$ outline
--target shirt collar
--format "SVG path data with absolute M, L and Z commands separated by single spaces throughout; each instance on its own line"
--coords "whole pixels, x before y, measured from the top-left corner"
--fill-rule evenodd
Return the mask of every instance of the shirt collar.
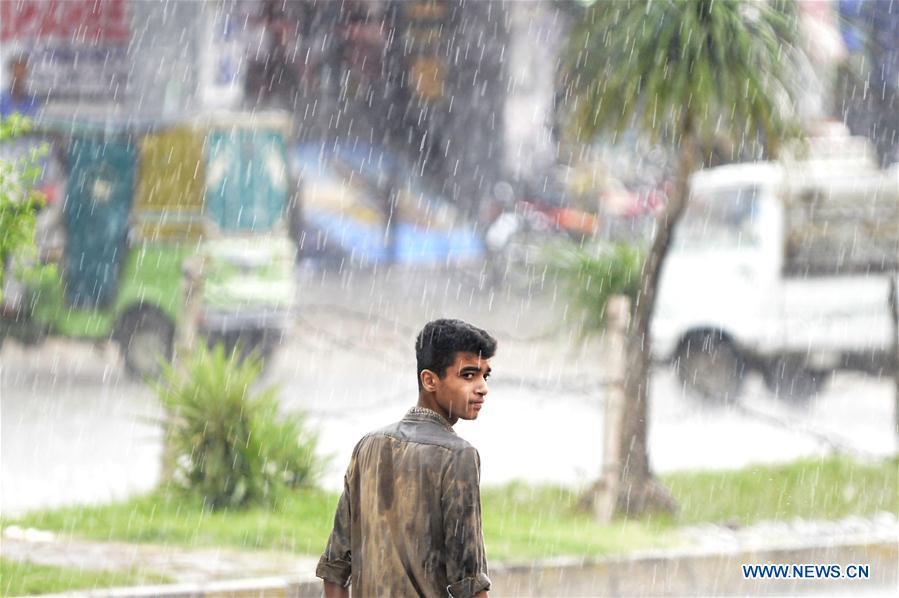
M 405 419 L 424 420 L 439 424 L 452 431 L 452 427 L 448 420 L 435 411 L 424 407 L 414 406 L 407 413 Z

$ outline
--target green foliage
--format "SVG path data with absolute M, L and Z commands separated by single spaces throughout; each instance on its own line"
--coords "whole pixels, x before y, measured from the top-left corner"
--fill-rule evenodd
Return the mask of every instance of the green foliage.
M 107 587 L 120 587 L 147 584 L 155 585 L 174 582 L 171 578 L 164 576 L 134 570 L 122 572 L 116 571 L 91 570 L 73 567 L 60 567 L 34 564 L 30 562 L 18 562 L 0 558 L 0 596 L 19 596 L 62 592 L 76 590 L 91 590 Z
M 555 252 L 553 263 L 560 273 L 560 278 L 565 286 L 577 316 L 583 319 L 585 333 L 601 332 L 605 325 L 606 306 L 610 298 L 616 295 L 624 295 L 630 298 L 632 307 L 636 305 L 637 297 L 639 292 L 645 252 L 638 247 L 624 244 L 613 244 L 592 250 L 582 247 L 560 249 Z
M 287 493 L 270 505 L 243 509 L 208 510 L 202 497 L 182 492 L 170 486 L 160 488 L 151 493 L 108 505 L 68 507 L 44 511 L 30 512 L 14 522 L 4 518 L 3 523 L 56 531 L 98 541 L 115 540 L 129 542 L 201 547 L 207 546 L 286 551 L 304 554 L 314 554 L 322 549 L 330 533 L 338 496 L 316 488 L 299 488 Z
M 794 93 L 795 77 L 794 61 L 798 32 L 794 2 L 787 1 L 767 2 L 746 2 L 735 0 L 625 0 L 595 3 L 572 34 L 566 72 L 575 97 L 576 137 L 590 139 L 599 131 L 620 133 L 635 125 L 656 138 L 667 129 L 675 137 L 689 131 L 708 143 L 721 134 L 737 144 L 753 140 L 761 133 L 769 149 L 776 150 L 776 143 L 786 131 L 795 131 Z
M 749 467 L 732 472 L 682 472 L 664 476 L 664 480 L 680 505 L 679 523 L 690 524 L 707 522 L 746 525 L 765 520 L 790 520 L 796 518 L 819 519 L 835 519 L 855 514 L 866 515 L 881 511 L 899 513 L 899 460 L 895 457 L 872 463 L 860 463 L 845 457 L 827 457 L 801 460 L 787 464 Z
M 482 495 L 483 530 L 489 559 L 518 562 L 544 558 L 575 556 L 585 558 L 595 558 L 654 548 L 672 547 L 681 542 L 671 521 L 615 521 L 609 524 L 599 524 L 592 513 L 579 510 L 577 506 L 581 493 L 572 489 L 549 486 L 534 486 L 517 481 L 500 487 L 484 489 Z
M 156 387 L 167 411 L 165 442 L 171 463 L 168 481 L 203 500 L 209 509 L 241 508 L 257 505 L 270 505 L 285 491 L 313 484 L 321 468 L 315 453 L 317 435 L 305 429 L 304 415 L 297 413 L 279 415 L 275 386 L 253 395 L 252 388 L 261 371 L 261 362 L 254 354 L 242 360 L 238 349 L 227 355 L 221 344 L 210 350 L 201 345 L 185 365 L 183 373 L 166 363 L 162 382 Z
M 36 213 L 44 203 L 44 196 L 32 188 L 40 175 L 39 159 L 47 152 L 46 147 L 42 145 L 31 150 L 28 155 L 15 160 L 0 159 L 0 232 L 0 301 L 2 297 L 7 268 L 10 262 L 17 267 L 34 259 L 36 252 L 34 241 Z M 0 120 L 0 144 L 8 143 L 29 133 L 31 126 L 30 119 L 14 113 L 10 117 Z

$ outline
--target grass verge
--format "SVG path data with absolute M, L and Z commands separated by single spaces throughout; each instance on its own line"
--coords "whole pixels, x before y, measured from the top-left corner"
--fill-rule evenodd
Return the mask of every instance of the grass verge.
M 41 565 L 25 562 L 15 562 L 0 558 L 0 596 L 17 596 L 120 586 L 131 586 L 143 584 L 155 584 L 170 583 L 170 579 L 164 576 L 140 572 L 136 570 L 123 572 L 85 570 L 74 568 Z
M 892 457 L 875 463 L 863 464 L 843 457 L 831 457 L 822 459 L 809 459 L 778 466 L 753 467 L 735 471 L 713 472 L 685 472 L 665 476 L 664 480 L 677 499 L 682 510 L 677 519 L 678 524 L 691 524 L 708 522 L 746 525 L 765 520 L 788 520 L 796 518 L 830 520 L 855 515 L 863 516 L 881 512 L 899 513 L 899 457 Z
M 492 561 L 514 561 L 566 555 L 594 557 L 677 543 L 677 526 L 708 522 L 745 526 L 761 520 L 832 519 L 853 515 L 866 516 L 880 511 L 899 512 L 899 461 L 895 458 L 872 464 L 861 464 L 843 457 L 797 461 L 788 465 L 752 467 L 736 471 L 679 473 L 662 476 L 683 509 L 677 516 L 636 521 L 618 521 L 608 525 L 597 525 L 589 515 L 574 510 L 579 494 L 576 490 L 516 483 L 485 489 L 482 494 L 485 542 Z M 107 506 L 68 508 L 36 512 L 2 523 L 42 529 L 97 540 L 160 543 L 185 546 L 224 546 L 248 549 L 280 550 L 313 555 L 322 551 L 331 527 L 337 495 L 320 491 L 299 491 L 282 500 L 274 510 L 225 511 L 212 513 L 203 510 L 202 505 L 161 491 Z

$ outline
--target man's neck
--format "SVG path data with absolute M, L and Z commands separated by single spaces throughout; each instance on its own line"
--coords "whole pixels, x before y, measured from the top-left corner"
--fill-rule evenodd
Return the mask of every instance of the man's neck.
M 427 409 L 436 413 L 442 417 L 452 427 L 459 418 L 450 418 L 448 413 L 443 410 L 432 396 L 423 393 L 419 395 L 417 407 Z

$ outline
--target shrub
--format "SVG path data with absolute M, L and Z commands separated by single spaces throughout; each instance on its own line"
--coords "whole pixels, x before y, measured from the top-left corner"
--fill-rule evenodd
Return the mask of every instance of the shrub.
M 227 353 L 221 344 L 210 350 L 200 344 L 181 372 L 166 364 L 157 390 L 167 413 L 165 424 L 165 481 L 201 497 L 209 509 L 236 508 L 274 504 L 280 493 L 290 489 L 314 484 L 322 465 L 316 454 L 317 434 L 306 429 L 303 413 L 278 414 L 277 387 L 270 387 L 254 394 L 251 388 L 261 372 L 261 362 L 255 354 L 242 359 L 238 350 Z
M 47 152 L 46 145 L 36 145 L 20 157 L 0 156 L 0 232 L 0 300 L 2 300 L 8 268 L 12 267 L 19 278 L 33 270 L 37 252 L 34 238 L 37 212 L 44 205 L 45 197 L 33 188 L 40 175 L 40 160 Z M 32 126 L 31 120 L 15 113 L 7 118 L 0 119 L 0 144 L 9 144 L 20 138 L 28 135 Z
M 635 246 L 625 244 L 603 245 L 593 250 L 582 247 L 569 247 L 555 252 L 553 262 L 560 274 L 577 315 L 583 317 L 584 333 L 597 332 L 604 328 L 607 303 L 612 296 L 623 295 L 630 297 L 633 310 L 640 289 L 642 270 L 645 257 L 644 251 Z

